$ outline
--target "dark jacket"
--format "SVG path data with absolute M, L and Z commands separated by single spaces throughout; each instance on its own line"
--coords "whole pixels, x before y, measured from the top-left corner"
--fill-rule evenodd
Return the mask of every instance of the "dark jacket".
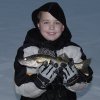
M 57 50 L 58 51 L 64 48 L 64 47 L 68 48 L 72 46 L 73 47 L 74 47 L 72 51 L 76 50 L 76 48 L 80 48 L 81 55 L 80 59 L 85 60 L 86 58 L 85 54 L 83 52 L 81 47 L 76 44 L 72 42 L 69 42 L 61 38 L 54 42 L 48 41 L 47 41 L 42 38 L 41 37 L 36 28 L 31 30 L 30 30 L 27 35 L 25 40 L 23 46 L 21 46 L 18 50 L 15 61 L 14 65 L 15 71 L 15 78 L 16 90 L 21 96 L 22 94 L 21 100 L 68 100 L 66 99 L 71 100 L 76 100 L 76 93 L 67 89 L 62 85 L 61 86 L 62 80 L 61 81 L 60 77 L 57 77 L 52 84 L 51 84 L 46 88 L 46 92 L 45 92 L 39 96 L 36 96 L 35 98 L 31 96 L 28 97 L 23 91 L 26 91 L 24 90 L 23 89 L 23 85 L 27 84 L 31 84 L 29 83 L 32 82 L 34 83 L 34 81 L 36 78 L 36 74 L 32 73 L 34 74 L 30 76 L 26 74 L 26 73 L 28 69 L 26 66 L 23 66 L 18 63 L 18 59 L 22 57 L 24 56 L 22 55 L 24 55 L 26 51 L 24 51 L 30 49 L 28 48 L 35 49 L 35 47 L 41 48 L 39 49 L 42 50 L 42 48 L 46 48 L 52 51 L 54 51 L 55 56 L 59 55 L 57 54 Z M 89 73 L 90 73 L 89 77 L 85 78 L 85 80 L 86 78 L 88 83 L 91 82 L 92 78 L 92 71 L 90 67 L 89 68 Z M 80 80 L 82 81 L 80 82 L 84 81 L 84 77 L 83 80 Z M 66 41 L 67 42 L 62 42 L 62 41 Z M 37 51 L 39 51 L 38 48 Z M 44 50 L 43 53 L 45 53 Z M 81 78 L 82 79 L 82 78 L 83 77 L 79 77 Z

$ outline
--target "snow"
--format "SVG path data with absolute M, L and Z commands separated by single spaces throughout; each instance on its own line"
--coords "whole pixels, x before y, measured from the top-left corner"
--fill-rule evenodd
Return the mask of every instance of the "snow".
M 14 82 L 14 70 L 13 66 L 14 60 L 18 47 L 21 46 L 27 32 L 27 31 L 33 27 L 33 24 L 31 20 L 31 15 L 32 11 L 41 5 L 47 2 L 47 0 L 0 0 L 0 100 L 19 100 L 19 96 L 15 93 Z M 92 61 L 91 66 L 94 72 L 94 77 L 92 83 L 89 87 L 85 89 L 81 92 L 77 93 L 78 97 L 78 100 L 98 100 L 99 97 L 100 99 L 100 76 L 99 78 L 100 69 L 99 65 L 100 59 L 100 27 L 99 29 L 100 25 L 100 0 L 62 0 L 54 0 L 56 1 L 61 5 L 65 13 L 67 19 L 67 23 L 69 28 L 72 33 L 73 37 L 72 40 L 82 46 L 83 49 L 86 54 L 89 58 L 92 58 Z M 51 1 L 55 1 L 53 0 L 48 0 Z

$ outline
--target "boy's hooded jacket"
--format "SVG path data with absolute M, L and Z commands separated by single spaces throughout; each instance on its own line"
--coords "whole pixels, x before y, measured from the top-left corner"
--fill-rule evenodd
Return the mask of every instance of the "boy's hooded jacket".
M 30 69 L 26 67 L 21 65 L 18 63 L 18 59 L 21 57 L 30 56 L 28 55 L 36 54 L 40 51 L 43 50 L 41 51 L 45 54 L 51 55 L 49 52 L 49 54 L 45 52 L 45 49 L 49 50 L 52 52 L 54 52 L 54 56 L 57 56 L 61 54 L 62 53 L 67 53 L 67 55 L 71 58 L 73 58 L 75 62 L 78 62 L 82 60 L 85 60 L 86 58 L 85 54 L 83 52 L 81 47 L 76 44 L 72 42 L 71 41 L 71 37 L 72 37 L 70 32 L 67 26 L 65 16 L 62 9 L 59 5 L 58 3 L 54 2 L 49 2 L 34 11 L 33 10 L 32 16 L 32 20 L 35 26 L 36 27 L 30 30 L 29 30 L 27 34 L 24 42 L 22 47 L 19 48 L 16 56 L 14 64 L 15 72 L 15 82 L 16 92 L 23 96 L 21 96 L 21 100 L 76 100 L 76 93 L 70 90 L 67 89 L 62 85 L 57 84 L 60 83 L 61 79 L 57 78 L 54 81 L 51 85 L 46 88 L 46 90 L 42 90 L 36 87 L 34 83 L 35 75 L 34 71 L 33 70 L 33 75 L 29 76 L 26 74 L 29 70 L 30 73 Z M 54 17 L 62 23 L 65 27 L 65 29 L 62 34 L 57 40 L 53 41 L 47 41 L 41 34 L 37 26 L 38 20 L 39 22 L 38 17 L 37 17 L 40 11 L 44 11 L 48 12 Z M 89 79 L 87 83 L 91 81 L 92 79 L 92 71 L 90 67 L 89 66 L 90 71 L 90 75 L 88 79 Z M 46 48 L 44 49 L 42 50 L 42 48 Z M 32 68 L 31 71 L 32 73 Z M 75 59 L 74 57 L 75 55 Z

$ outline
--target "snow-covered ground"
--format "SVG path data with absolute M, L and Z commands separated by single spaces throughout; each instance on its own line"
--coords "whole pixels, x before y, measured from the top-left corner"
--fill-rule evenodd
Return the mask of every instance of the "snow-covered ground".
M 31 14 L 34 9 L 47 2 L 48 0 L 0 0 L 0 100 L 19 100 L 19 96 L 17 95 L 16 94 L 14 88 L 14 80 L 13 82 L 14 76 L 14 71 L 13 64 L 16 53 L 18 48 L 22 43 L 28 30 L 33 27 L 33 24 L 31 20 Z M 79 93 L 78 94 L 78 100 L 99 100 L 100 96 L 100 76 L 99 78 L 100 69 L 99 65 L 100 61 L 100 0 L 49 0 L 50 1 L 58 1 L 59 3 L 62 7 L 65 13 L 67 20 L 68 25 L 70 30 L 71 30 L 73 36 L 72 40 L 82 46 L 84 51 L 89 58 L 92 58 L 92 61 L 91 66 L 94 72 L 94 76 L 92 84 L 91 83 L 90 87 Z

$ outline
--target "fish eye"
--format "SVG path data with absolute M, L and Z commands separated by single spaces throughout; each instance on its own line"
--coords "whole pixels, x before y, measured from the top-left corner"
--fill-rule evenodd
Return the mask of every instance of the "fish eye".
M 27 59 L 28 58 L 24 58 L 25 62 Z

